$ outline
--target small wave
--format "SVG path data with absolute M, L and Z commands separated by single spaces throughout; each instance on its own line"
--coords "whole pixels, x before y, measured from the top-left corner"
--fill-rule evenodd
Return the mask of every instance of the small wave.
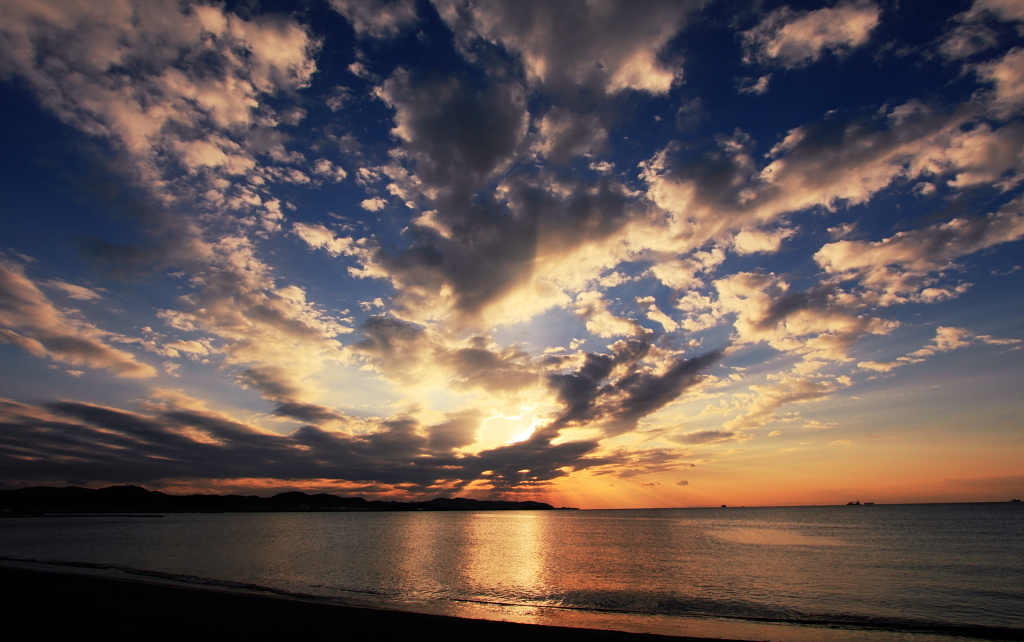
M 1024 630 L 1015 628 L 951 623 L 908 618 L 882 617 L 843 613 L 808 614 L 741 601 L 666 598 L 651 600 L 639 599 L 635 596 L 620 594 L 577 594 L 546 595 L 523 599 L 488 599 L 484 597 L 448 598 L 452 601 L 498 606 L 637 615 L 656 615 L 703 619 L 712 619 L 850 630 L 870 630 L 928 634 L 983 640 L 1024 640 Z

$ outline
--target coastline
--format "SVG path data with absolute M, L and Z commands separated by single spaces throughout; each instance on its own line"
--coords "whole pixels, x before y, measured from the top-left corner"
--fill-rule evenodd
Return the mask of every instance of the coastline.
M 88 637 L 98 633 L 105 639 L 154 639 L 181 640 L 268 639 L 313 640 L 333 636 L 351 640 L 414 639 L 418 642 L 476 638 L 500 641 L 563 642 L 585 641 L 612 642 L 739 642 L 716 638 L 683 637 L 484 620 L 341 605 L 277 596 L 270 596 L 203 586 L 183 586 L 132 578 L 117 578 L 53 569 L 31 569 L 8 563 L 0 563 L 0 598 L 7 608 L 5 627 L 17 641 L 49 635 Z

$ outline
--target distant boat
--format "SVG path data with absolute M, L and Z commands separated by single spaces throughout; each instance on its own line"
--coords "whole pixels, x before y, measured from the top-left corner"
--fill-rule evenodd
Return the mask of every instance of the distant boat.
M 861 504 L 859 500 L 855 500 L 857 501 L 852 501 L 847 503 L 848 506 L 852 506 L 857 505 L 855 506 L 860 506 Z
M 1023 501 L 1020 499 L 1010 499 L 1011 503 L 1020 503 Z

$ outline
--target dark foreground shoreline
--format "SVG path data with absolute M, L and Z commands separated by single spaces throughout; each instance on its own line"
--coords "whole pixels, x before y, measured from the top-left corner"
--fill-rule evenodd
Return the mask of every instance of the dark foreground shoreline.
M 550 642 L 596 641 L 601 642 L 709 641 L 709 638 L 679 637 L 480 620 L 346 606 L 198 587 L 184 587 L 139 580 L 109 578 L 83 574 L 30 570 L 0 565 L 0 601 L 6 612 L 0 624 L 7 640 L 17 641 L 60 636 L 65 639 L 213 641 L 236 640 L 318 641 L 327 640 L 409 640 L 413 642 L 466 640 Z

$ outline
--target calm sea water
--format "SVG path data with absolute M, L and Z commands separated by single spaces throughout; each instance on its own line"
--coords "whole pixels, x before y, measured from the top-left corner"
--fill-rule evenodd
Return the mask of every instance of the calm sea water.
M 140 573 L 172 581 L 202 583 L 307 596 L 340 602 L 464 616 L 595 628 L 782 641 L 823 640 L 949 640 L 964 636 L 995 639 L 1024 639 L 1024 505 L 988 504 L 583 511 L 217 514 L 173 514 L 160 518 L 124 517 L 30 517 L 0 519 L 0 557 L 77 566 L 106 574 Z

